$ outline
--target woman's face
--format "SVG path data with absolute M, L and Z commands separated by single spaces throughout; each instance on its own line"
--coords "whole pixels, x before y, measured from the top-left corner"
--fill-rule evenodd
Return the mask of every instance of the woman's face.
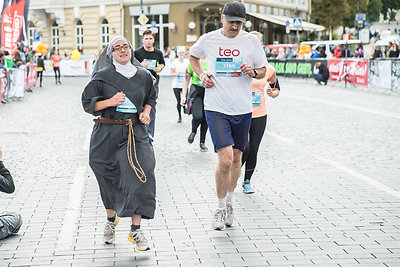
M 131 50 L 128 43 L 124 40 L 117 40 L 119 41 L 115 42 L 112 48 L 112 54 L 114 59 L 119 63 L 123 65 L 127 64 L 131 59 Z

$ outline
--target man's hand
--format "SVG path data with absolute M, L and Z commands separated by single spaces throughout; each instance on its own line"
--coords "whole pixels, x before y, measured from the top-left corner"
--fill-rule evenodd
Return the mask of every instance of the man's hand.
M 204 87 L 206 88 L 210 88 L 214 86 L 215 84 L 212 80 L 213 75 L 210 73 L 204 73 L 200 75 L 201 81 Z
M 2 151 L 0 146 L 0 162 L 2 159 Z
M 120 93 L 115 94 L 112 98 L 108 99 L 108 102 L 109 106 L 117 106 L 123 103 L 125 99 L 125 94 L 122 92 L 118 92 Z
M 142 66 L 145 67 L 145 68 L 149 66 L 149 63 L 145 58 L 141 63 Z
M 252 67 L 248 64 L 241 64 L 240 67 L 241 70 L 244 75 L 248 75 L 252 78 L 254 78 L 255 74 Z
M 145 111 L 141 112 L 143 113 L 140 113 L 139 117 L 139 121 L 143 124 L 148 125 L 150 122 L 149 112 Z

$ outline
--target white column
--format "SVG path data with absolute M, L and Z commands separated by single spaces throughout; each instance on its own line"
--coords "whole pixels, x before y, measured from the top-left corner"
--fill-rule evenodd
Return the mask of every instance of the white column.
M 161 13 L 159 16 L 159 42 L 160 48 L 158 48 L 162 51 L 163 51 L 164 45 L 164 29 L 163 16 Z

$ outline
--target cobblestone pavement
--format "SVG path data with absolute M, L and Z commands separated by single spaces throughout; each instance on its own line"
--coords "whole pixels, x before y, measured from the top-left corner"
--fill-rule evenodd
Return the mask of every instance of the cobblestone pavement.
M 88 140 L 92 125 L 91 116 L 83 112 L 80 102 L 80 94 L 88 78 L 63 78 L 63 85 L 55 86 L 51 77 L 45 77 L 44 86 L 26 94 L 23 100 L 0 105 L 0 143 L 5 164 L 13 174 L 17 189 L 13 195 L 0 194 L 0 210 L 20 211 L 24 220 L 20 233 L 0 242 L 0 266 L 191 266 L 195 265 L 214 266 L 400 266 L 400 97 L 332 86 L 319 86 L 310 81 L 281 79 L 282 91 L 280 98 L 268 99 L 269 117 L 267 131 L 260 149 L 258 164 L 253 180 L 256 194 L 244 195 L 238 187 L 234 198 L 235 221 L 233 227 L 220 231 L 211 230 L 210 223 L 216 200 L 214 185 L 214 171 L 217 159 L 208 136 L 207 142 L 210 149 L 207 153 L 199 151 L 198 136 L 193 144 L 187 144 L 187 137 L 190 132 L 190 118 L 185 115 L 182 123 L 178 124 L 170 78 L 162 77 L 158 109 L 155 148 L 156 153 L 157 207 L 155 220 L 143 221 L 142 227 L 152 244 L 152 250 L 145 252 L 135 251 L 127 236 L 130 224 L 129 219 L 123 218 L 117 228 L 117 241 L 111 245 L 103 244 L 102 237 L 105 215 L 94 176 L 88 166 Z

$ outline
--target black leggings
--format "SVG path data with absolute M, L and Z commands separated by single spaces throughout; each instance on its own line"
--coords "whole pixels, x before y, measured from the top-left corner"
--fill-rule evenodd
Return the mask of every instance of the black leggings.
M 177 105 L 176 105 L 178 112 L 179 117 L 181 117 L 181 109 L 183 108 L 180 103 L 181 102 L 181 98 L 182 88 L 173 88 L 174 93 L 177 101 Z
M 205 117 L 204 108 L 204 103 L 203 105 L 204 98 L 205 88 L 200 86 L 193 85 L 191 85 L 196 87 L 197 94 L 192 105 L 191 112 L 193 117 L 192 120 L 192 132 L 196 133 L 198 128 L 200 124 L 201 125 L 200 132 L 200 143 L 205 143 L 206 135 L 208 128 L 207 122 Z
M 60 81 L 60 71 L 59 67 L 53 67 L 53 71 L 54 69 L 56 83 Z
M 250 180 L 255 169 L 257 161 L 257 156 L 259 147 L 264 134 L 267 122 L 267 115 L 252 119 L 249 134 L 249 141 L 246 146 L 242 158 L 242 167 L 245 163 L 245 171 L 244 180 Z
M 43 71 L 37 71 L 37 79 L 39 79 L 40 83 L 40 87 L 42 85 L 42 81 Z

